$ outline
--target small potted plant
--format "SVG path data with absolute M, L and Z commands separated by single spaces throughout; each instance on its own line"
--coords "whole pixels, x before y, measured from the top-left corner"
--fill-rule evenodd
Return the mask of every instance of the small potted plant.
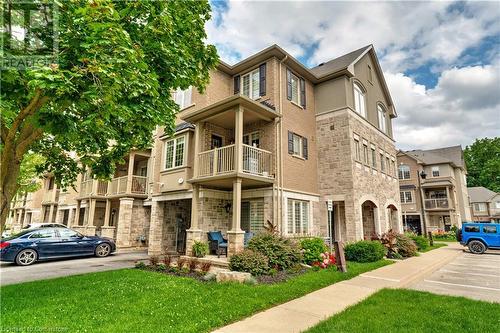
M 201 258 L 207 255 L 208 253 L 209 248 L 207 243 L 196 241 L 195 241 L 192 247 L 192 251 L 194 256 L 198 258 Z

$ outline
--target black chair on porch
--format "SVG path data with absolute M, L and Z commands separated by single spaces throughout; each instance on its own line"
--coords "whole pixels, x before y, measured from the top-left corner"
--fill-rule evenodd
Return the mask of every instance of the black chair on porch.
M 228 256 L 227 247 L 228 247 L 228 243 L 227 239 L 224 239 L 222 234 L 221 231 L 214 231 L 206 233 L 208 236 L 210 254 L 211 253 L 215 252 L 219 258 L 222 251 L 225 253 L 226 257 Z

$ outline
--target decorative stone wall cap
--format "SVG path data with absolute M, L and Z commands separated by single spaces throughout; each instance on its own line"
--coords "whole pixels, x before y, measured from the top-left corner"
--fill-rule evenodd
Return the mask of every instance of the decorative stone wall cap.
M 189 233 L 199 233 L 204 232 L 200 229 L 187 229 L 186 232 Z
M 134 199 L 135 198 L 123 197 L 125 198 L 120 198 L 119 201 L 132 201 L 133 203 Z
M 251 274 L 250 273 L 231 271 L 218 271 L 216 274 L 216 281 L 219 282 L 236 282 L 243 283 L 246 279 L 251 278 Z
M 245 231 L 227 231 L 227 234 L 239 234 L 244 235 L 245 233 Z

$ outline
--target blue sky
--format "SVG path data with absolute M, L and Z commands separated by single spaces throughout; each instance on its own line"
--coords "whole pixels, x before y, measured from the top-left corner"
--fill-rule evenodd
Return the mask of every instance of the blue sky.
M 399 115 L 393 123 L 397 144 L 401 149 L 424 148 L 459 144 L 468 145 L 477 137 L 500 136 L 500 129 L 500 2 L 320 2 L 250 1 L 244 2 L 212 1 L 213 18 L 207 25 L 209 41 L 217 46 L 221 58 L 228 63 L 234 63 L 274 43 L 281 46 L 309 67 L 336 57 L 368 44 L 374 44 Z

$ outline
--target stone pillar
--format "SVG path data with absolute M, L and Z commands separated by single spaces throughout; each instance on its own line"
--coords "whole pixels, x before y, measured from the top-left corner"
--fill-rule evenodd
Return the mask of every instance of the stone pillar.
M 55 207 L 52 203 L 50 206 L 48 221 L 46 222 L 51 223 L 52 223 L 54 214 L 54 207 Z
M 164 216 L 164 202 L 153 201 L 151 207 L 151 215 L 149 236 L 148 249 L 148 255 L 159 255 L 166 251 L 163 245 L 163 238 Z
M 107 198 L 106 203 L 106 204 L 104 220 L 103 226 L 101 228 L 101 236 L 103 237 L 114 238 L 114 233 L 115 227 L 109 225 L 111 206 L 111 200 Z
M 127 183 L 126 193 L 131 193 L 132 187 L 132 179 L 134 168 L 135 153 L 131 152 L 129 156 L 128 172 Z
M 244 249 L 244 231 L 241 230 L 241 182 L 242 182 L 241 178 L 236 178 L 233 182 L 233 202 L 232 204 L 233 210 L 231 228 L 227 233 L 228 237 L 228 255 L 232 255 L 241 251 Z
M 383 232 L 382 229 L 380 218 L 380 211 L 378 207 L 376 205 L 373 209 L 374 223 L 375 234 L 379 235 Z M 387 210 L 386 211 L 387 213 Z
M 72 226 L 74 218 L 75 210 L 72 208 L 70 208 L 69 211 L 67 225 L 70 228 Z
M 81 200 L 77 200 L 75 216 L 74 217 L 74 223 L 73 221 L 72 225 L 77 226 L 79 225 L 80 212 L 81 208 Z
M 94 221 L 96 205 L 96 199 L 91 199 L 89 200 L 88 209 L 88 215 L 85 228 L 87 236 L 88 235 L 95 235 L 96 229 L 96 227 Z
M 198 204 L 199 200 L 199 185 L 193 184 L 192 200 L 191 217 L 191 224 L 190 228 L 186 231 L 187 235 L 186 236 L 186 253 L 189 257 L 193 255 L 192 250 L 192 246 L 195 241 L 201 241 L 202 231 L 199 226 L 199 210 L 198 212 L 199 206 Z
M 120 198 L 119 216 L 118 217 L 117 229 L 116 242 L 118 247 L 131 247 L 131 232 L 132 214 L 134 198 Z

